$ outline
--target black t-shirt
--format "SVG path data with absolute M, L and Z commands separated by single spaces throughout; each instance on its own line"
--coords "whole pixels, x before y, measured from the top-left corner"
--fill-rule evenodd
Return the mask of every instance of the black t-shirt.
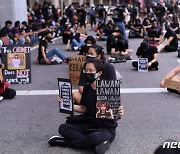
M 124 22 L 125 17 L 124 14 L 125 10 L 123 8 L 119 7 L 120 8 L 117 8 L 114 10 L 116 14 L 117 11 L 118 15 L 118 18 L 113 20 L 116 22 Z
M 151 29 L 148 31 L 148 37 L 154 38 L 158 38 L 162 35 L 161 31 L 158 30 L 154 31 Z
M 38 60 L 40 64 L 40 60 L 43 58 L 41 50 L 41 47 L 44 46 L 45 50 L 45 55 L 46 53 L 46 49 L 47 51 L 48 44 L 46 40 L 42 40 L 39 44 L 38 55 Z
M 173 39 L 170 43 L 169 45 L 175 47 L 173 48 L 178 48 L 178 39 L 176 33 L 171 30 L 167 32 L 166 31 L 164 38 L 170 39 L 168 38 L 173 37 Z
M 106 45 L 107 53 L 110 53 L 112 48 L 116 48 L 117 46 L 117 41 L 119 40 L 123 40 L 124 39 L 123 35 L 120 34 L 117 38 L 112 34 L 110 35 L 109 36 L 107 40 Z
M 148 62 L 149 62 L 154 59 L 154 54 L 158 53 L 157 48 L 152 46 L 149 46 L 149 48 L 146 52 L 143 48 L 139 47 L 136 54 L 138 57 L 144 58 L 148 58 Z
M 104 70 L 101 76 L 101 79 L 108 80 L 116 80 L 116 72 L 114 66 L 112 64 L 105 62 L 104 63 Z M 79 84 L 79 86 L 83 86 L 87 85 L 87 80 L 86 82 L 85 76 L 82 70 L 81 69 Z
M 90 121 L 89 124 L 91 125 L 95 125 L 105 128 L 116 128 L 118 125 L 116 120 L 112 119 L 100 119 L 96 118 L 96 105 L 97 99 L 96 90 L 93 89 L 90 84 L 87 84 L 84 88 L 82 95 L 81 102 L 81 104 L 87 107 L 88 116 L 90 117 Z
M 0 36 L 3 37 L 8 36 L 12 34 L 12 30 L 7 28 L 8 27 L 3 27 L 0 32 Z

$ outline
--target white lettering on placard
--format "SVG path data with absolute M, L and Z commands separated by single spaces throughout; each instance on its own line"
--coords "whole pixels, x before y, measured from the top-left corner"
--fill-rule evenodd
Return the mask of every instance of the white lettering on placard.
M 25 70 L 16 70 L 16 72 L 17 78 L 28 77 L 29 75 L 29 71 L 31 70 L 27 69 Z
M 4 75 L 11 75 L 15 74 L 15 71 L 12 71 L 4 70 Z

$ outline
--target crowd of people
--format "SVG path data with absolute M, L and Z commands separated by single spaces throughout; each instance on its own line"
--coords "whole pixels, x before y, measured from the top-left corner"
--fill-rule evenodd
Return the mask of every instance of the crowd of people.
M 140 8 L 139 3 L 130 0 L 128 3 L 119 3 L 116 7 L 107 9 L 102 4 L 96 5 L 81 5 L 76 9 L 71 5 L 61 11 L 57 9 L 49 2 L 45 1 L 42 6 L 37 1 L 32 8 L 28 8 L 28 22 L 24 21 L 21 23 L 17 20 L 12 28 L 12 21 L 6 21 L 4 26 L 0 31 L 0 39 L 3 45 L 21 45 L 26 44 L 35 45 L 39 44 L 38 55 L 37 61 L 41 64 L 51 64 L 68 63 L 71 59 L 63 54 L 57 47 L 47 52 L 48 44 L 52 42 L 53 37 L 57 37 L 61 35 L 63 43 L 66 44 L 66 51 L 79 51 L 79 55 L 86 55 L 86 62 L 80 73 L 80 79 L 78 87 L 78 91 L 73 93 L 73 99 L 75 103 L 74 107 L 74 111 L 82 113 L 81 116 L 73 117 L 69 117 L 65 124 L 61 124 L 59 128 L 59 134 L 63 137 L 55 136 L 51 137 L 48 142 L 52 146 L 59 146 L 77 148 L 95 148 L 96 153 L 104 153 L 109 147 L 110 142 L 114 140 L 116 133 L 116 128 L 118 125 L 116 119 L 98 119 L 95 114 L 96 106 L 96 80 L 102 79 L 107 80 L 117 80 L 115 68 L 108 62 L 125 62 L 132 59 L 132 55 L 133 50 L 129 48 L 128 39 L 138 38 L 142 38 L 143 40 L 136 52 L 137 58 L 148 58 L 147 66 L 148 70 L 158 70 L 158 52 L 178 52 L 178 57 L 180 57 L 180 52 L 178 48 L 178 39 L 180 38 L 179 11 L 179 2 L 172 1 L 169 5 L 158 3 L 153 3 L 146 8 L 147 12 L 144 14 Z M 180 82 L 179 76 L 175 76 L 180 72 L 179 65 L 163 79 L 160 86 L 164 88 L 164 79 L 170 79 Z M 114 61 L 107 62 L 103 48 L 96 41 L 104 41 L 106 45 L 106 52 Z M 96 32 L 96 36 L 88 36 L 86 29 L 89 24 L 94 32 Z M 121 117 L 124 112 L 123 107 L 119 105 L 118 112 Z M 133 61 L 131 66 L 138 70 L 138 61 Z M 62 60 L 59 62 L 53 59 L 54 55 L 58 56 Z M 61 96 L 58 96 L 58 102 L 61 103 Z M 94 126 L 94 129 L 89 129 L 89 126 Z M 12 98 L 16 95 L 13 91 Z M 176 93 L 180 92 L 177 89 Z M 128 36 L 126 31 L 128 29 Z M 2 93 L 1 96 L 5 97 Z

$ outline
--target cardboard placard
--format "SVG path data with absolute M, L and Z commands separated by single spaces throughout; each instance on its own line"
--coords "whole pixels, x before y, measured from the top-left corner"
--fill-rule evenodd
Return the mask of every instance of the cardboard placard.
M 71 81 L 70 79 L 66 79 L 58 78 L 58 82 L 59 94 L 62 100 L 60 104 L 59 102 L 59 111 L 65 113 L 69 114 L 73 113 L 73 105 L 72 90 L 72 86 Z
M 174 81 L 170 79 L 165 79 L 164 86 L 168 88 L 175 89 L 173 90 L 178 90 L 180 87 L 180 82 Z
M 79 82 L 80 74 L 81 70 L 83 67 L 86 60 L 86 57 L 84 56 L 79 55 L 77 56 L 73 56 L 71 59 L 71 61 L 69 61 L 69 77 L 71 80 L 72 84 L 76 84 L 76 86 Z
M 5 68 L 3 72 L 4 81 L 10 82 L 12 84 L 26 84 L 31 83 L 31 66 L 30 51 L 30 47 L 25 45 L 20 45 L 22 46 L 16 45 L 11 45 L 9 46 L 3 46 L 2 49 L 2 60 L 5 66 Z
M 148 72 L 147 63 L 148 65 L 148 58 L 138 58 L 138 72 Z
M 96 118 L 101 118 L 114 119 L 118 118 L 118 108 L 121 104 L 120 93 L 120 85 L 121 81 L 119 80 L 97 80 L 96 91 L 97 96 L 96 111 Z

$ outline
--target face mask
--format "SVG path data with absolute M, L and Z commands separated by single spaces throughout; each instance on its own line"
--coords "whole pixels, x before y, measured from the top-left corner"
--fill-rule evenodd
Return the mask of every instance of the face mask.
M 87 44 L 88 47 L 92 46 L 92 44 Z
M 85 73 L 85 77 L 87 82 L 89 83 L 93 83 L 98 77 L 98 73 Z
M 93 59 L 97 58 L 96 57 L 91 55 L 87 55 L 86 58 L 86 60 Z
M 45 38 L 49 41 L 47 42 L 51 42 L 52 38 L 50 37 L 47 37 Z

